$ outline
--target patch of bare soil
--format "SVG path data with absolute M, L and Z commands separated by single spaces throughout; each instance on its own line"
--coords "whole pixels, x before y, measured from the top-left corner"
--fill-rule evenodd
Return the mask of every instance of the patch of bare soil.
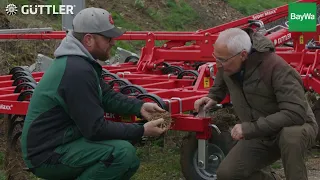
M 155 113 L 150 120 L 151 121 L 157 120 L 162 118 L 163 120 L 164 118 L 164 122 L 160 124 L 160 128 L 167 128 L 169 129 L 171 125 L 172 120 L 171 115 L 170 113 L 166 111 L 167 112 L 161 113 Z
M 306 161 L 306 165 L 308 172 L 308 179 L 311 180 L 320 180 L 320 153 L 319 149 L 317 149 L 313 148 L 315 149 L 310 150 Z M 280 160 L 275 163 L 276 165 L 274 169 L 274 170 L 283 180 L 287 179 L 285 177 L 284 169 L 281 160 Z
M 229 131 L 230 129 L 231 128 L 240 121 L 235 112 L 232 106 L 228 106 L 228 107 L 216 110 L 217 111 L 212 112 L 212 123 L 216 125 L 222 131 Z
M 224 0 L 186 0 L 196 11 L 200 17 L 202 23 L 197 24 L 198 28 L 205 29 L 213 27 L 224 23 L 233 21 L 241 18 L 245 16 L 240 13 L 240 12 L 234 9 Z

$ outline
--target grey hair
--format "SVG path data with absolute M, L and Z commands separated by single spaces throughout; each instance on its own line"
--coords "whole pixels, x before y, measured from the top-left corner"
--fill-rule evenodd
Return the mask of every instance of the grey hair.
M 234 54 L 238 53 L 243 50 L 245 50 L 249 53 L 251 49 L 252 45 L 251 40 L 248 34 L 243 30 L 239 28 L 232 28 L 225 30 L 220 33 L 215 43 L 227 44 L 226 45 L 230 53 Z

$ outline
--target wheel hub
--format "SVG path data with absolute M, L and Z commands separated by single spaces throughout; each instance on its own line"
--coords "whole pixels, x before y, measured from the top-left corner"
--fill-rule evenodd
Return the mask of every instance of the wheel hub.
M 198 162 L 198 150 L 195 151 L 193 161 L 193 165 L 196 171 L 201 178 L 208 180 L 215 180 L 217 179 L 216 174 L 218 168 L 221 162 L 224 158 L 225 156 L 222 150 L 217 146 L 209 143 L 208 146 L 208 155 L 209 155 L 207 163 L 207 168 L 205 169 L 201 169 Z

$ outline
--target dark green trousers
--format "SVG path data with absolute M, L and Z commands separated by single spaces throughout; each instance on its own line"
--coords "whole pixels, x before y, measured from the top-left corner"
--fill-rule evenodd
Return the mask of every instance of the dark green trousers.
M 311 148 L 315 142 L 316 134 L 310 124 L 305 124 L 301 126 L 284 127 L 278 136 L 270 140 L 255 139 L 251 140 L 240 140 L 230 151 L 217 170 L 217 176 L 218 180 L 275 180 L 275 178 L 270 171 L 265 171 L 265 169 L 277 160 L 281 158 L 284 167 L 285 175 L 287 180 L 307 180 L 308 176 L 305 162 L 305 158 L 308 148 Z
M 140 164 L 140 162 L 136 154 L 136 150 L 129 141 L 117 140 L 111 140 L 95 142 L 89 141 L 82 138 L 70 143 L 69 143 L 55 149 L 56 155 L 51 158 L 40 167 L 36 168 L 33 173 L 37 176 L 44 179 L 51 180 L 115 180 L 126 180 L 133 176 L 138 169 Z

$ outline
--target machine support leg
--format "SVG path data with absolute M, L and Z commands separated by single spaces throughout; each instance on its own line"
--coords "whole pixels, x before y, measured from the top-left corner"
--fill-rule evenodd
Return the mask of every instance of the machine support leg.
M 207 168 L 208 152 L 208 140 L 200 139 L 198 141 L 198 165 L 200 169 L 205 169 Z

